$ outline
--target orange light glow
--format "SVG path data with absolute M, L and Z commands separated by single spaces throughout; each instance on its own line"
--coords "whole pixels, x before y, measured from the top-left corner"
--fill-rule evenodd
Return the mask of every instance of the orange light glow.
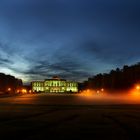
M 137 90 L 140 90 L 140 86 L 138 84 L 136 87 Z
M 134 85 L 136 86 L 132 88 L 129 92 L 130 93 L 129 96 L 131 99 L 132 100 L 134 101 L 132 102 L 136 102 L 140 100 L 140 85 Z
M 90 89 L 86 89 L 88 90 L 85 90 L 79 93 L 82 95 L 85 96 L 89 96 L 93 95 L 93 93 Z
M 17 90 L 17 93 L 21 92 L 19 91 L 21 90 Z
M 8 91 L 11 91 L 11 88 L 8 88 Z
M 101 91 L 104 92 L 104 89 L 102 87 Z
M 26 89 L 22 89 L 22 93 L 27 93 L 27 90 Z
M 90 92 L 89 88 L 88 90 L 87 88 L 87 92 Z
M 99 92 L 101 91 L 97 90 L 97 94 L 101 93 Z

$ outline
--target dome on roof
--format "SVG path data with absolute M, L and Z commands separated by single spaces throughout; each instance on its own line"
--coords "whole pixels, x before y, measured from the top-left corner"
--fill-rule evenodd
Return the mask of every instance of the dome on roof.
M 53 76 L 53 79 L 61 79 L 57 76 Z

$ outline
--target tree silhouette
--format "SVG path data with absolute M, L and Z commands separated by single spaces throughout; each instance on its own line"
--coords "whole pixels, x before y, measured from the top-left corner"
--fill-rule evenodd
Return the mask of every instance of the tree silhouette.
M 101 73 L 94 76 L 90 78 L 89 77 L 87 82 L 86 80 L 83 84 L 84 84 L 84 88 L 97 89 L 101 88 L 105 88 L 109 90 L 119 90 L 128 89 L 136 83 L 139 83 L 140 81 L 140 63 L 137 63 L 137 64 L 129 66 L 125 65 L 124 66 L 122 69 L 118 68 L 116 70 L 112 70 L 108 73 L 101 74 Z
M 13 76 L 9 75 L 5 75 L 4 73 L 0 73 L 0 92 L 4 92 L 2 93 L 6 92 L 4 93 L 8 92 L 8 88 L 10 92 L 14 93 L 17 89 L 21 88 L 23 84 L 21 79 L 18 79 Z

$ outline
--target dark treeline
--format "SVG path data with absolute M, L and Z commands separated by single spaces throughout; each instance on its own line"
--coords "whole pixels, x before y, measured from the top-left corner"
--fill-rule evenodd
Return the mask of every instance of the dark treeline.
M 104 88 L 108 90 L 123 90 L 131 88 L 135 83 L 139 83 L 140 81 L 140 63 L 137 63 L 137 64 L 130 66 L 125 65 L 122 69 L 117 68 L 116 70 L 111 70 L 110 73 L 98 74 L 97 75 L 92 77 L 87 80 L 89 81 L 86 81 L 82 84 L 84 84 L 84 88 L 97 89 Z
M 15 93 L 17 89 L 21 88 L 23 84 L 21 79 L 18 79 L 13 76 L 9 75 L 5 75 L 4 73 L 0 73 L 0 93 Z

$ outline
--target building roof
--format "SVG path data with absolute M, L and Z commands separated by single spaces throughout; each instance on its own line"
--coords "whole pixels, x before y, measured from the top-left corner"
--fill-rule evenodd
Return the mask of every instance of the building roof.
M 64 79 L 55 79 L 51 78 L 53 79 L 45 79 L 45 81 L 50 81 L 52 80 L 55 81 L 53 80 L 58 81 L 67 81 Z

